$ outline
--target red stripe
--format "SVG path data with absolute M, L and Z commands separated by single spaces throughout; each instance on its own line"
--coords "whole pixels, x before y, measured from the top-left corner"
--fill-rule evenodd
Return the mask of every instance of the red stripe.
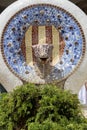
M 26 50 L 25 41 L 25 37 L 24 37 L 21 45 L 21 49 L 25 59 L 26 61 Z M 20 52 L 19 51 L 19 53 L 20 53 Z
M 38 26 L 32 26 L 32 45 L 38 44 Z
M 46 43 L 48 44 L 52 44 L 52 26 L 46 26 Z

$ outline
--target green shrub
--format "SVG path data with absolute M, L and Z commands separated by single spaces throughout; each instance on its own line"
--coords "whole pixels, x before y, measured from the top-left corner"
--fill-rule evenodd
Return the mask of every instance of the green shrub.
M 38 113 L 36 119 L 36 121 L 39 121 L 41 123 L 42 122 L 48 118 L 49 118 L 53 121 L 56 122 L 61 121 L 59 120 L 63 117 L 64 118 L 70 119 L 68 120 L 78 118 L 79 115 L 77 114 L 81 114 L 81 112 L 79 108 L 79 102 L 77 98 L 77 95 L 73 94 L 73 95 L 68 91 L 64 91 L 61 89 L 59 89 L 55 86 L 45 86 L 41 91 L 41 99 L 39 103 L 40 103 L 40 108 L 38 109 Z
M 5 94 L 1 94 L 0 103 L 0 130 L 79 130 L 86 130 L 87 128 L 87 120 L 83 117 L 81 113 L 80 106 L 77 96 L 78 95 L 72 94 L 68 91 L 65 91 L 55 86 L 51 85 L 46 85 L 36 86 L 33 84 L 27 84 L 20 87 L 17 87 L 13 92 Z
M 25 129 L 26 129 L 26 125 L 25 125 L 27 121 L 27 120 L 31 120 L 34 121 L 35 116 L 37 112 L 38 102 L 38 90 L 35 86 L 31 85 L 25 85 L 22 87 L 20 87 L 12 92 L 13 93 L 9 93 L 2 97 L 0 103 L 0 126 L 1 126 L 5 127 L 6 125 L 6 130 L 11 130 L 7 128 L 12 127 L 15 129 L 18 129 L 19 127 L 19 129 L 23 127 Z

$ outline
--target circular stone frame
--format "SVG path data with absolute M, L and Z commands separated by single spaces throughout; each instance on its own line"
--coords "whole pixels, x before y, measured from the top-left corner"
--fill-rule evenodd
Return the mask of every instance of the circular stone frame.
M 5 62 L 10 70 L 17 76 L 22 80 L 23 80 L 26 82 L 31 82 L 39 84 L 43 84 L 43 81 L 38 78 L 37 75 L 33 75 L 34 73 L 34 72 L 33 68 L 29 67 L 29 65 L 27 66 L 23 56 L 21 52 L 17 54 L 15 54 L 15 50 L 18 52 L 22 43 L 24 35 L 25 35 L 27 29 L 34 21 L 33 17 L 35 17 L 35 15 L 39 15 L 35 18 L 39 21 L 38 26 L 42 25 L 43 26 L 47 25 L 48 26 L 54 24 L 55 27 L 58 28 L 61 26 L 62 29 L 60 31 L 61 35 L 63 35 L 65 44 L 65 48 L 63 53 L 64 53 L 60 62 L 64 62 L 62 66 L 60 63 L 55 64 L 57 65 L 53 67 L 58 68 L 58 71 L 61 66 L 61 69 L 64 68 L 61 78 L 58 77 L 58 75 L 60 73 L 54 70 L 53 76 L 52 78 L 52 73 L 50 79 L 52 80 L 48 83 L 53 82 L 59 82 L 67 78 L 72 74 L 75 72 L 75 71 L 79 66 L 83 58 L 85 51 L 85 39 L 83 31 L 81 26 L 77 20 L 68 12 L 62 8 L 48 4 L 38 4 L 36 5 L 29 6 L 25 8 L 24 8 L 18 12 L 13 16 L 11 18 L 7 23 L 5 27 L 2 35 L 1 48 L 3 57 Z M 38 12 L 42 11 L 43 10 L 46 15 L 41 15 L 40 17 L 40 13 Z M 48 16 L 50 22 L 47 22 L 47 24 L 44 20 L 46 20 L 46 16 Z M 54 16 L 56 15 L 60 16 L 55 22 L 55 20 L 57 16 Z M 43 21 L 40 21 L 40 19 L 44 19 L 43 20 Z M 31 76 L 31 77 L 27 76 L 30 74 Z M 37 80 L 33 80 L 36 79 L 34 78 L 35 76 Z M 53 11 L 55 12 L 53 16 Z M 20 41 L 18 40 L 17 42 L 17 39 L 20 39 Z M 71 52 L 68 54 L 69 50 Z M 19 64 L 19 65 L 16 63 L 17 61 Z M 19 35 L 22 33 L 22 36 Z M 35 12 L 33 11 L 37 11 L 37 13 Z M 36 23 L 34 23 L 34 27 Z M 74 59 L 73 61 L 73 57 L 75 57 Z M 27 18 L 25 18 L 26 15 Z M 58 21 L 62 20 L 61 21 L 61 22 Z M 77 43 L 76 44 L 76 45 L 73 44 Z M 32 73 L 32 76 L 31 74 L 29 73 Z M 50 13 L 49 11 L 50 9 Z M 48 11 L 48 15 L 47 13 Z M 29 14 L 30 12 L 30 16 Z M 52 18 L 52 22 L 51 20 Z M 63 26 L 62 24 L 63 22 Z M 17 28 L 16 26 L 17 24 Z M 15 38 L 14 36 L 15 34 Z M 67 36 L 67 40 L 66 38 Z M 10 61 L 9 59 L 10 57 Z M 21 71 L 20 69 L 21 67 Z
M 26 8 L 27 6 L 31 6 L 35 4 L 39 5 L 37 4 L 44 4 L 42 3 L 46 4 L 50 4 L 51 3 L 51 5 L 55 6 L 56 5 L 59 7 L 64 9 L 65 10 L 67 11 L 65 12 L 71 12 L 69 13 L 73 15 L 70 16 L 74 16 L 77 21 L 79 21 L 79 19 L 74 15 L 76 14 L 72 13 L 71 9 L 67 9 L 66 5 L 68 5 L 66 4 L 70 4 L 70 6 L 76 8 L 74 9 L 80 10 L 82 15 L 84 15 L 85 18 L 85 14 L 83 12 L 70 2 L 66 1 L 66 3 L 65 5 L 65 1 L 61 2 L 61 0 L 58 2 L 57 1 L 53 2 L 51 1 L 50 3 L 48 0 L 48 2 L 45 0 L 43 0 L 41 3 L 40 1 L 36 2 L 34 0 L 31 2 L 32 1 L 28 2 L 26 1 L 28 0 L 26 0 L 24 6 L 23 4 L 23 0 L 21 1 L 15 2 L 14 4 L 8 7 L 1 15 L 1 17 L 5 17 L 3 16 L 7 14 L 6 11 L 7 9 L 7 12 L 9 12 L 12 6 L 16 9 L 18 8 L 15 6 L 15 4 L 20 8 L 16 11 L 17 10 L 12 11 L 12 13 L 10 17 L 8 20 L 6 20 L 3 24 L 2 28 L 1 29 L 3 33 L 3 30 L 6 25 L 8 21 L 10 19 L 13 17 L 14 17 L 14 16 L 17 12 L 21 12 L 19 11 L 24 9 L 22 8 Z M 70 85 L 67 85 L 72 83 L 68 83 L 72 81 L 68 81 L 71 79 L 69 78 L 74 75 L 75 75 L 75 73 L 79 71 L 78 70 L 82 67 L 81 66 L 84 61 L 80 64 L 80 65 L 78 69 L 77 70 L 77 71 L 70 76 L 69 74 L 70 77 L 69 76 L 65 83 L 65 88 L 71 89 L 68 87 Z M 15 75 L 10 72 L 9 73 L 15 78 L 11 78 L 14 79 L 15 79 L 17 85 L 19 85 L 23 84 L 22 83 L 22 81 L 15 76 Z M 80 22 L 79 22 L 82 27 L 81 31 L 82 29 L 83 31 L 82 32 L 83 36 L 85 35 L 84 30 L 83 24 Z M 5 68 L 8 70 L 4 71 L 6 72 L 7 75 L 7 72 L 5 71 L 10 71 L 8 69 L 5 65 Z M 13 89 L 11 88 L 10 88 L 9 84 L 7 84 L 8 87 L 6 88 Z M 85 46 L 84 45 L 83 53 L 85 53 L 84 50 L 85 50 Z M 2 38 L 2 32 L 0 35 Z M 4 80 L 3 78 L 3 82 L 6 83 Z M 82 77 L 82 82 L 84 80 Z M 20 3 L 19 7 L 18 4 L 18 3 Z M 85 41 L 85 37 L 84 36 L 84 41 Z M 16 85 L 13 85 L 15 88 Z M 2 57 L 2 60 L 4 63 L 3 59 Z M 12 84 L 12 81 L 10 81 L 11 83 Z M 22 6 L 23 7 L 20 6 L 21 4 Z M 9 76 L 9 79 L 12 79 L 10 78 Z M 80 78 L 81 80 L 81 75 Z M 82 83 L 81 81 L 80 84 Z M 63 4 L 64 2 L 64 6 Z M 82 57 L 81 59 L 83 59 Z M 82 56 L 83 58 L 83 55 Z

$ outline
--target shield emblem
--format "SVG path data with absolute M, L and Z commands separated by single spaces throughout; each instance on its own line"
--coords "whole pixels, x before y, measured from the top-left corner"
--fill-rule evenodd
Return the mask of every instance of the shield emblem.
M 59 30 L 56 29 L 53 25 L 51 26 L 42 26 L 32 25 L 34 26 L 30 26 L 26 32 L 22 43 L 21 48 L 23 54 L 25 58 L 26 63 L 31 66 L 33 66 L 33 63 L 35 59 L 32 48 L 32 45 L 41 44 L 53 44 L 54 49 L 53 50 L 51 58 L 52 65 L 54 65 L 60 61 L 64 51 L 65 44 L 64 40 L 59 31 Z

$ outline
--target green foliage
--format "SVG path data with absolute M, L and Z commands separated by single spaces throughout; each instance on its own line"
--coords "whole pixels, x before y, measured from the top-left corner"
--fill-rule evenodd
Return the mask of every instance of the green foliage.
M 39 121 L 40 123 L 47 119 L 48 118 L 55 122 L 61 121 L 60 120 L 61 118 L 74 119 L 78 117 L 79 116 L 77 116 L 79 112 L 80 114 L 80 109 L 78 109 L 79 107 L 79 102 L 77 98 L 77 95 L 74 94 L 73 96 L 69 91 L 64 91 L 60 89 L 59 89 L 55 86 L 47 86 L 41 90 L 41 99 L 39 103 L 40 103 L 40 108 L 38 109 L 38 113 L 36 119 L 36 121 Z
M 19 87 L 12 92 L 11 93 L 3 94 L 0 95 L 0 130 L 79 130 L 87 130 L 87 120 L 83 117 L 81 113 L 80 106 L 77 96 L 78 95 L 72 94 L 68 91 L 65 91 L 55 86 L 51 85 L 46 85 L 36 86 L 33 84 L 27 84 L 20 87 Z
M 33 86 L 29 85 L 24 85 L 26 86 L 20 87 L 12 92 L 13 93 L 5 94 L 7 95 L 3 96 L 3 98 L 1 94 L 2 99 L 1 97 L 0 104 L 0 126 L 6 127 L 6 130 L 11 130 L 13 128 L 15 129 L 24 127 L 25 130 L 26 128 L 26 126 L 25 125 L 27 120 L 34 120 L 37 110 L 38 100 L 38 89 L 36 89 L 36 87 L 32 85 Z

